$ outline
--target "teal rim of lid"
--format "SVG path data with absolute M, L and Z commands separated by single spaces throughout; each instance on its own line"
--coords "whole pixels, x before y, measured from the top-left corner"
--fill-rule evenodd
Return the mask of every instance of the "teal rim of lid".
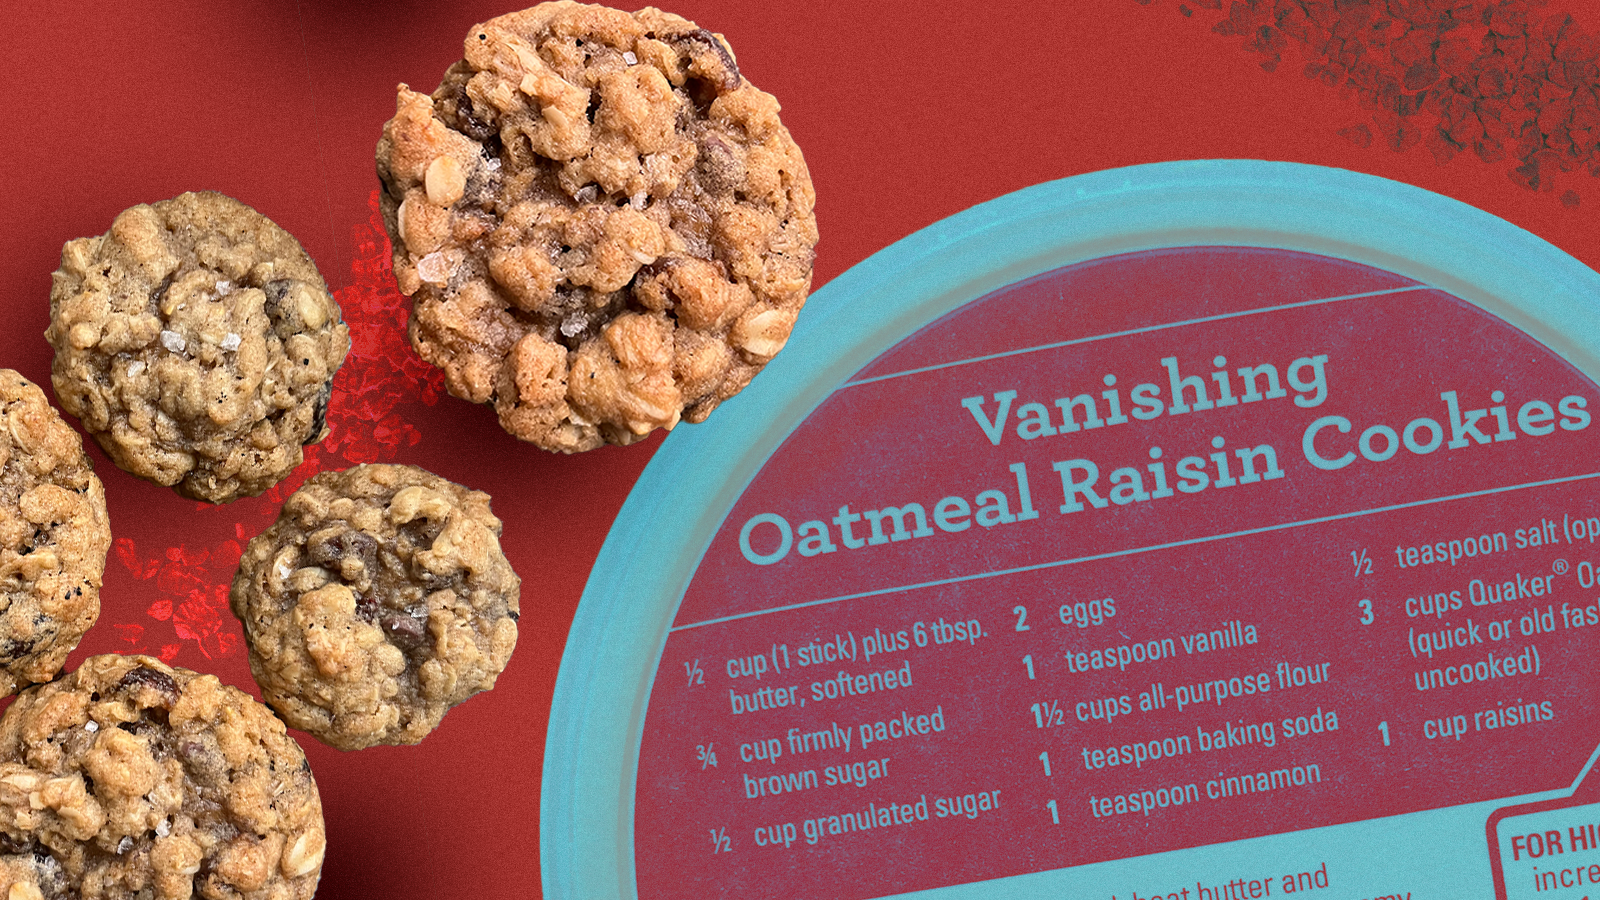
M 833 391 L 873 359 L 926 324 L 1001 287 L 1063 266 L 1120 253 L 1179 246 L 1253 246 L 1305 251 L 1370 265 L 1437 287 L 1493 313 L 1550 348 L 1592 378 L 1600 374 L 1600 275 L 1543 239 L 1460 201 L 1387 179 L 1320 166 L 1249 160 L 1209 160 L 1150 164 L 1079 175 L 1017 191 L 940 220 L 864 260 L 811 295 L 787 346 L 745 390 L 720 406 L 706 423 L 678 428 L 663 442 L 634 487 L 601 549 L 577 609 L 559 669 L 547 732 L 539 823 L 543 895 L 584 900 L 635 897 L 633 827 L 638 755 L 654 678 L 677 608 L 713 536 L 743 491 L 787 436 Z

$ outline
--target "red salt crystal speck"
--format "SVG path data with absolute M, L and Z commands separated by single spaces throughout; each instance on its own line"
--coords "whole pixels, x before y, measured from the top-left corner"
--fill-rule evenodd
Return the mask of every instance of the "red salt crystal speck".
M 135 552 L 135 545 L 132 539 L 125 537 L 119 537 L 113 541 L 113 553 L 117 560 L 137 576 L 140 570 Z
M 193 543 L 161 548 L 146 557 L 131 537 L 115 539 L 113 557 L 138 580 L 154 580 L 159 596 L 145 608 L 145 621 L 111 624 L 134 651 L 152 653 L 171 663 L 188 647 L 210 660 L 239 654 L 242 644 L 239 627 L 228 608 L 228 591 L 246 540 L 270 524 L 284 500 L 316 472 L 396 459 L 401 451 L 420 442 L 420 432 L 406 420 L 402 407 L 413 403 L 435 404 L 444 393 L 442 372 L 418 358 L 407 339 L 408 302 L 398 291 L 392 273 L 392 250 L 381 219 L 376 189 L 370 197 L 370 220 L 353 227 L 353 244 L 358 250 L 351 266 L 353 282 L 335 293 L 352 336 L 352 350 L 336 379 L 327 414 L 329 438 L 305 448 L 305 462 L 283 481 L 258 498 L 229 505 L 230 514 L 259 519 L 255 528 L 233 521 L 233 537 L 213 544 Z M 199 503 L 196 512 L 214 512 L 214 505 Z

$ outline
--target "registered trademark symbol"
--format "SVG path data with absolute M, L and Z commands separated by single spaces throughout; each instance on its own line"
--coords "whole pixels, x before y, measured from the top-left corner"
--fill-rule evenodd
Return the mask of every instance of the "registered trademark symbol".
M 1567 561 L 1564 559 L 1558 559 L 1553 562 L 1552 568 L 1555 574 L 1559 575 L 1563 575 L 1567 573 L 1569 567 Z

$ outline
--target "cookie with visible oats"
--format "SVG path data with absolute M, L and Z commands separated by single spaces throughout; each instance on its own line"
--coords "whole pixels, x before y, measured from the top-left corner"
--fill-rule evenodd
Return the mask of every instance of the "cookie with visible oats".
M 24 686 L 52 679 L 100 613 L 99 593 L 111 538 L 104 489 L 84 451 L 82 440 L 49 403 L 41 389 L 13 370 L 0 368 L 0 696 L 8 696 Z
M 243 621 L 252 670 L 266 700 L 290 724 L 339 749 L 352 750 L 379 744 L 415 744 L 428 735 L 452 707 L 493 686 L 516 645 L 520 582 L 499 546 L 501 523 L 490 510 L 490 498 L 410 465 L 364 465 L 346 471 L 317 473 L 285 503 L 278 521 L 248 543 L 230 592 L 231 609 Z
M 91 656 L 74 672 L 54 682 L 25 690 L 0 719 L 0 883 L 9 898 L 233 898 L 237 900 L 308 900 L 315 894 L 327 841 L 318 790 L 303 752 L 272 713 L 245 693 L 210 676 L 170 667 L 148 656 Z
M 800 151 L 778 117 L 779 103 L 747 82 L 721 37 L 655 8 L 629 13 L 562 0 L 492 19 L 468 32 L 464 59 L 451 67 L 430 97 L 400 86 L 395 117 L 386 124 L 377 151 L 383 212 L 394 246 L 394 269 L 401 291 L 413 298 L 412 343 L 422 357 L 443 370 L 449 390 L 461 399 L 493 404 L 506 431 L 551 451 L 573 452 L 641 440 L 655 429 L 704 420 L 718 404 L 737 393 L 783 347 L 809 291 L 816 238 L 813 188 Z
M 322 439 L 333 378 L 351 348 L 348 327 L 313 262 L 291 235 L 245 204 L 219 193 L 201 192 L 131 208 L 118 215 L 106 235 L 67 242 L 51 290 L 51 323 L 45 335 L 56 351 L 51 376 L 60 405 L 77 418 L 119 467 L 192 498 L 217 503 L 261 493 L 289 474 L 303 459 L 302 445 Z

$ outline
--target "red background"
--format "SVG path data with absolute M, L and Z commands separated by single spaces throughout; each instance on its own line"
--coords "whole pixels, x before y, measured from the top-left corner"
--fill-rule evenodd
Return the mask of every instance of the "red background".
M 569 458 L 550 455 L 504 436 L 487 411 L 444 397 L 399 341 L 380 237 L 372 228 L 373 148 L 400 81 L 431 91 L 473 24 L 513 7 L 483 2 L 299 3 L 253 0 L 206 4 L 176 0 L 160 4 L 9 4 L 0 34 L 6 93 L 0 223 L 0 364 L 48 384 L 48 281 L 65 240 L 104 232 L 120 209 L 201 188 L 240 197 L 295 234 L 318 262 L 356 331 L 356 351 L 340 379 L 333 436 L 306 468 L 381 459 L 416 463 L 491 493 L 506 524 L 504 546 L 524 580 L 521 646 L 496 690 L 458 708 L 422 746 L 339 753 L 305 739 L 326 803 L 330 844 L 320 897 L 411 896 L 523 897 L 538 894 L 538 802 L 546 717 L 568 624 L 606 530 L 657 442 Z M 689 0 L 670 8 L 729 38 L 747 78 L 782 101 L 785 121 L 806 154 L 818 192 L 817 287 L 885 245 L 965 207 L 1038 182 L 1116 166 L 1188 158 L 1266 158 L 1344 167 L 1408 182 L 1473 204 L 1540 235 L 1592 267 L 1600 265 L 1600 186 L 1585 167 L 1544 180 L 1554 190 L 1530 190 L 1509 176 L 1518 159 L 1465 151 L 1442 164 L 1423 141 L 1392 151 L 1370 92 L 1302 76 L 1329 54 L 1260 30 L 1247 13 L 1270 2 L 1232 3 L 1240 31 L 1283 56 L 1269 72 L 1269 57 L 1212 28 L 1224 13 L 1172 0 L 886 4 Z M 118 548 L 108 563 L 102 620 L 77 652 L 149 651 L 253 690 L 237 630 L 222 602 L 239 542 L 270 522 L 282 495 L 205 508 L 121 473 L 90 448 L 106 486 Z M 1589 36 L 1600 30 L 1600 13 L 1578 0 L 1540 10 L 1570 9 Z M 1438 2 L 1409 7 L 1527 7 L 1527 2 Z M 1364 147 L 1345 136 L 1364 124 L 1375 138 Z M 1593 43 L 1576 42 L 1575 60 L 1591 59 Z M 1594 66 L 1574 65 L 1591 92 Z

